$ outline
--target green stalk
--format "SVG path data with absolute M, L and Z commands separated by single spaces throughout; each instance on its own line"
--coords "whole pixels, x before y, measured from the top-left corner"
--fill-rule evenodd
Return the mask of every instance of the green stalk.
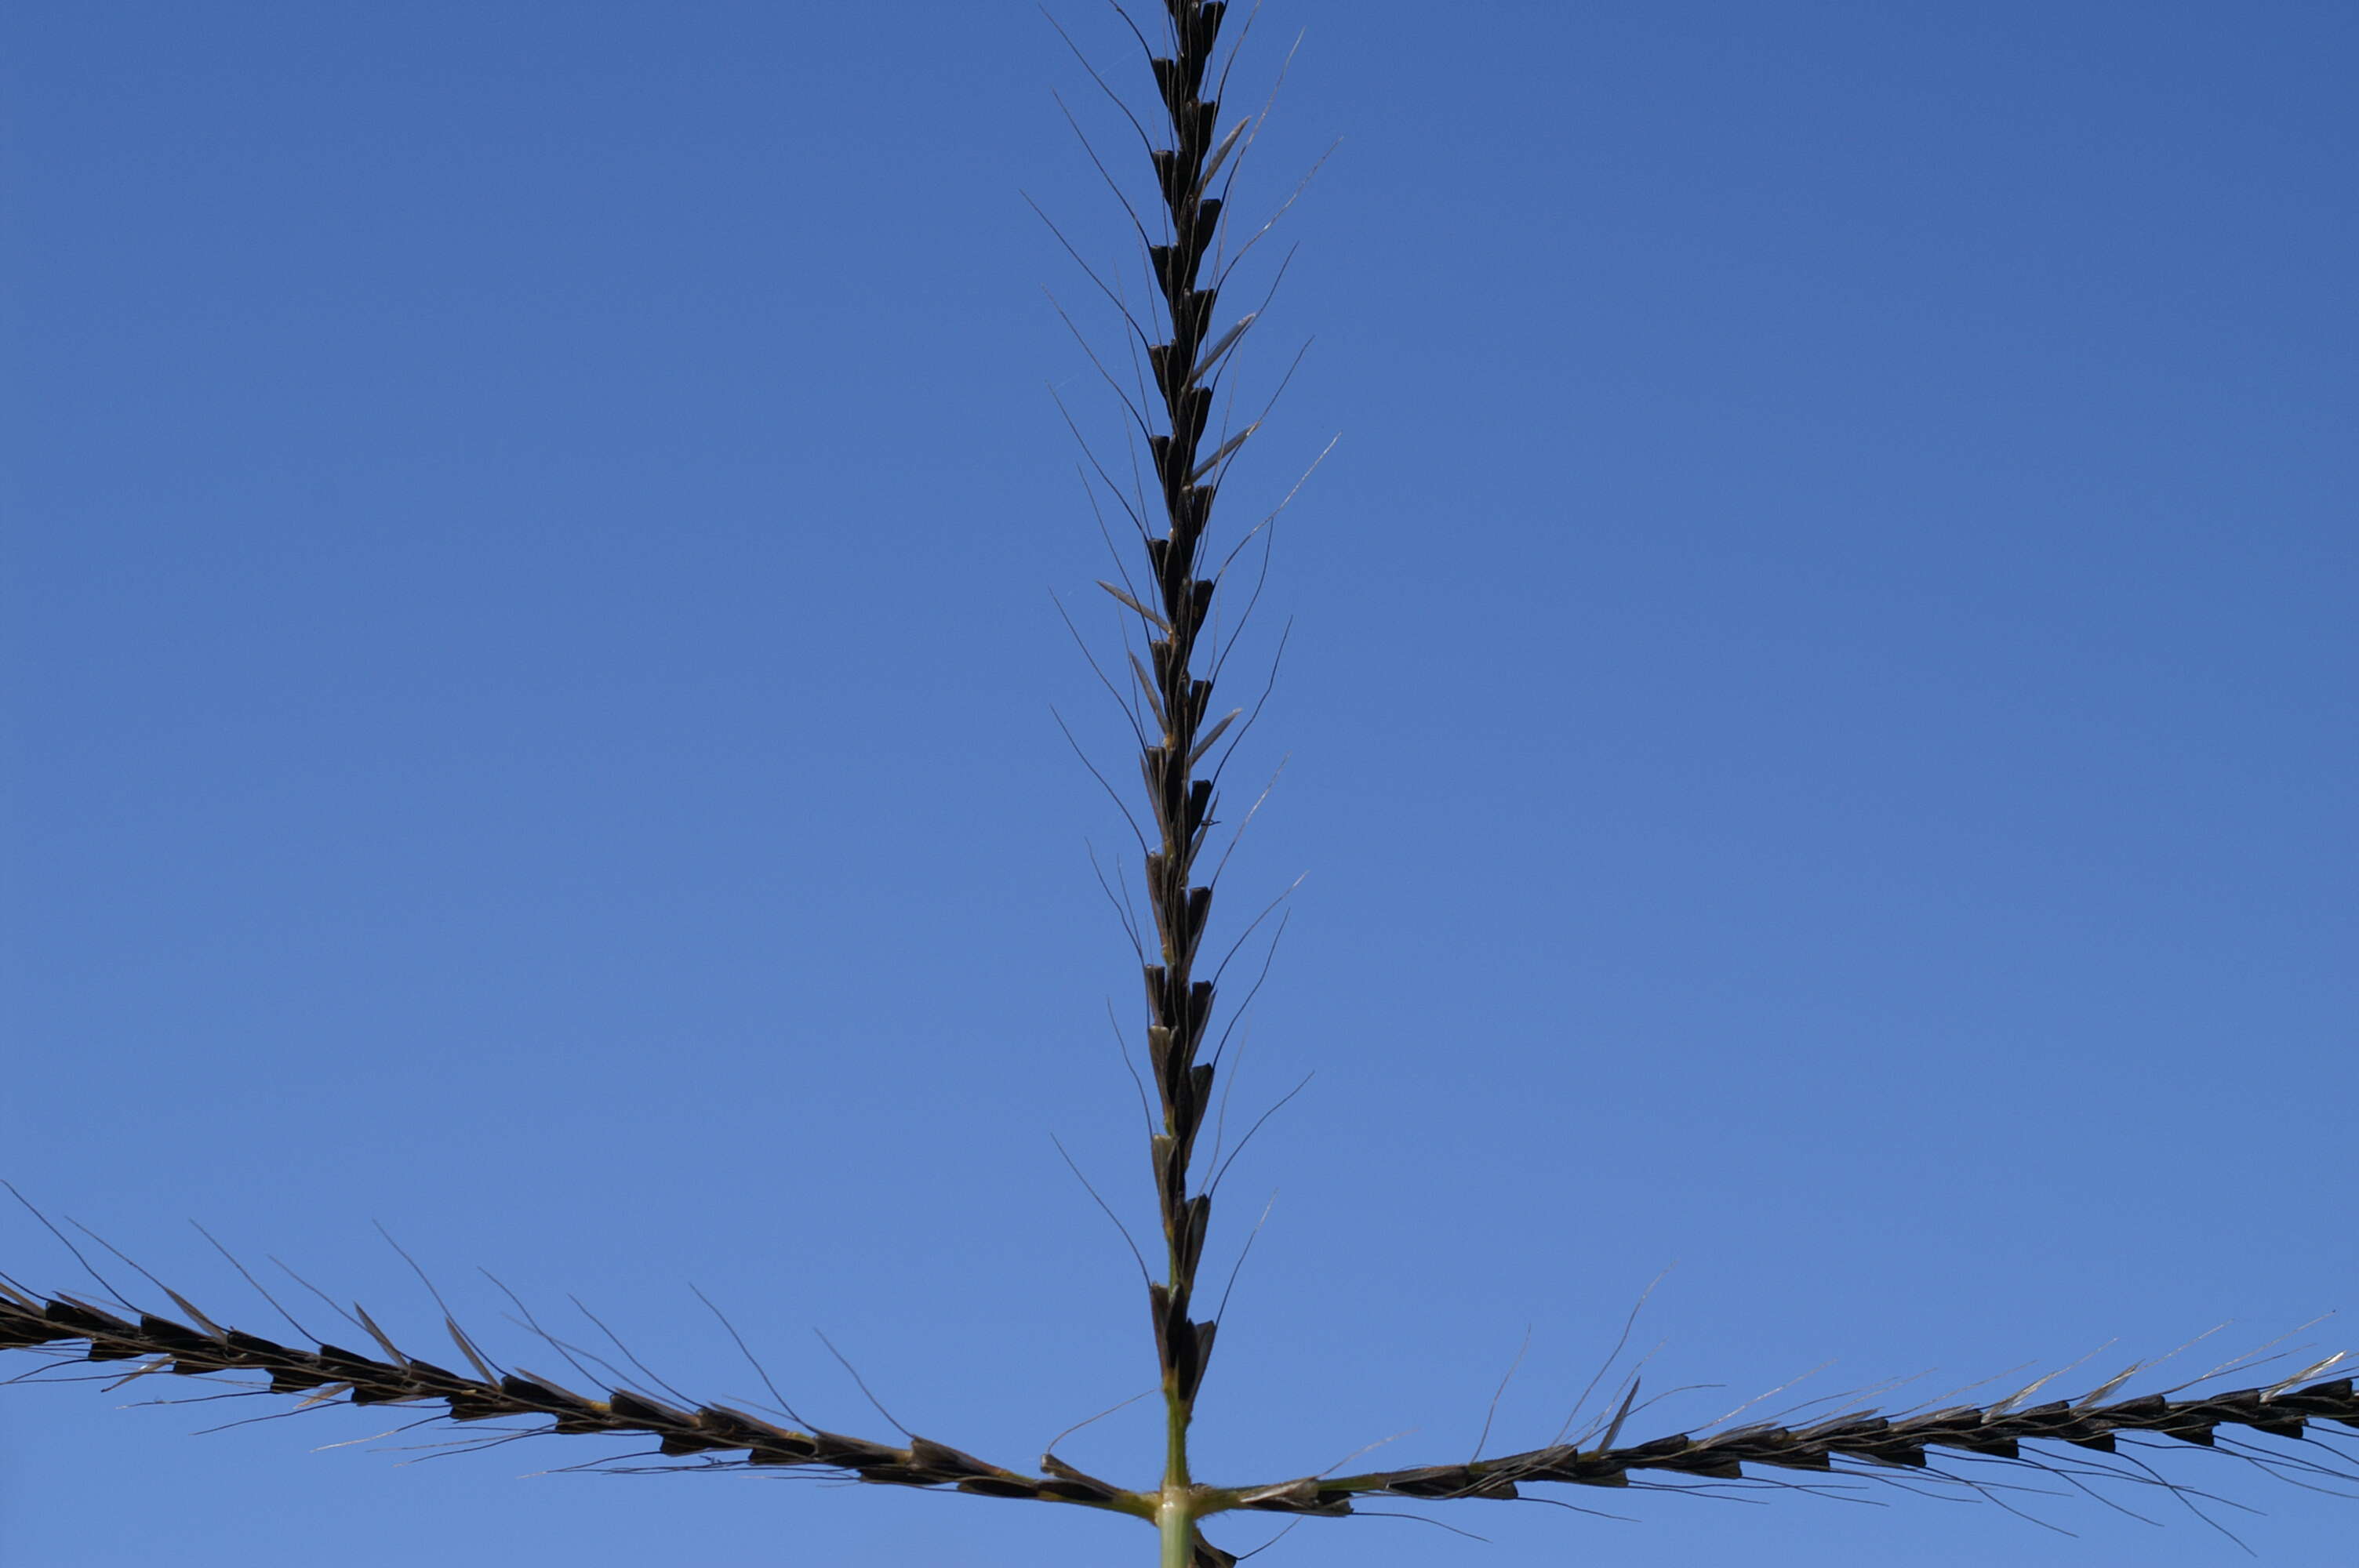
M 1194 1554 L 1195 1518 L 1193 1489 L 1188 1465 L 1187 1440 L 1191 1413 L 1189 1404 L 1167 1386 L 1167 1463 L 1163 1487 L 1158 1497 L 1157 1521 L 1160 1541 L 1159 1568 L 1191 1568 Z
M 1174 1496 L 1168 1487 L 1158 1507 L 1157 1519 L 1160 1541 L 1159 1568 L 1192 1568 L 1194 1557 L 1195 1519 L 1184 1496 Z

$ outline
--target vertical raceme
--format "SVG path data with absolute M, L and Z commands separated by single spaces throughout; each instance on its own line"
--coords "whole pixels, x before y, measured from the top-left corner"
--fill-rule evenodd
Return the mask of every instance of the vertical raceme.
M 1161 624 L 1148 625 L 1147 697 L 1161 732 L 1142 755 L 1142 772 L 1159 842 L 1147 854 L 1145 882 L 1161 951 L 1146 970 L 1147 1051 L 1160 1103 L 1162 1130 L 1153 1138 L 1153 1170 L 1169 1262 L 1167 1281 L 1149 1287 L 1168 1421 L 1164 1532 L 1166 1564 L 1191 1561 L 1195 1550 L 1186 1433 L 1212 1343 L 1213 1325 L 1191 1317 L 1193 1288 L 1210 1216 L 1210 1196 L 1190 1193 L 1190 1164 L 1210 1098 L 1214 1068 L 1197 1060 L 1214 1000 L 1212 981 L 1196 979 L 1195 967 L 1213 891 L 1194 881 L 1196 861 L 1213 814 L 1213 784 L 1195 775 L 1196 753 L 1213 685 L 1196 671 L 1196 656 L 1216 586 L 1199 571 L 1219 470 L 1237 441 L 1225 442 L 1207 460 L 1200 455 L 1214 394 L 1212 363 L 1201 363 L 1218 290 L 1201 286 L 1206 260 L 1218 232 L 1221 201 L 1205 191 L 1214 158 L 1218 102 L 1201 96 L 1225 5 L 1214 0 L 1168 0 L 1170 55 L 1151 60 L 1171 140 L 1151 155 L 1169 222 L 1168 243 L 1149 246 L 1149 258 L 1169 337 L 1148 351 L 1166 429 L 1149 438 L 1165 531 L 1146 543 Z

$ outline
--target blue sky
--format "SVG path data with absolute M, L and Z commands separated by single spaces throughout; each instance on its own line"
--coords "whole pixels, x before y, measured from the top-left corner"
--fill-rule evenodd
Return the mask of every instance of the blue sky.
M 1259 88 L 1305 32 L 1245 192 L 1266 209 L 1342 139 L 1282 234 L 1301 248 L 1242 381 L 1266 388 L 1304 339 L 1312 350 L 1230 490 L 1236 528 L 1343 437 L 1281 525 L 1265 626 L 1293 637 L 1247 772 L 1286 771 L 1231 872 L 1230 925 L 1303 875 L 1237 1083 L 1254 1110 L 1315 1074 L 1232 1173 L 1210 1268 L 1221 1270 L 1275 1190 L 1205 1393 L 1199 1471 L 1217 1480 L 1300 1475 L 1385 1437 L 1393 1464 L 1462 1458 L 1528 1332 L 1491 1445 L 1546 1442 L 1658 1272 L 1636 1339 L 1673 1430 L 1821 1367 L 1788 1400 L 1926 1373 L 1903 1399 L 2093 1356 L 2088 1382 L 2234 1320 L 2182 1362 L 2191 1373 L 2359 1299 L 2352 1203 L 2354 205 L 2355 12 L 2339 4 L 1269 3 L 1241 75 Z M 1120 222 L 1049 94 L 1119 152 L 1110 112 L 1028 6 L 27 2 L 8 24 L 7 1072 L 0 1171 L 231 1320 L 273 1321 L 185 1219 L 427 1339 L 436 1317 L 371 1221 L 397 1234 L 510 1361 L 538 1364 L 480 1264 L 560 1320 L 576 1292 L 667 1377 L 715 1398 L 754 1383 L 689 1282 L 724 1304 L 800 1409 L 855 1433 L 885 1426 L 810 1331 L 823 1328 L 913 1429 L 1011 1463 L 1154 1377 L 1128 1254 L 1056 1154 L 1052 1132 L 1136 1224 L 1148 1190 L 1105 1009 L 1135 1024 L 1134 970 L 1089 867 L 1125 836 L 1049 715 L 1121 774 L 1120 727 L 1057 617 L 1107 571 L 1050 387 L 1103 439 L 1120 431 L 1042 286 L 1089 319 L 1087 289 L 1022 192 L 1095 258 L 1123 255 Z M 0 1397 L 0 1563 L 625 1563 L 686 1552 L 849 1564 L 1145 1561 L 1146 1531 L 1037 1508 L 738 1478 L 516 1478 L 586 1456 L 560 1442 L 408 1467 L 342 1443 L 386 1424 L 342 1412 L 190 1438 L 242 1404 L 119 1411 L 139 1386 Z M 1495 1545 L 1393 1519 L 1303 1528 L 1264 1562 L 2225 1563 L 2242 1554 L 2182 1509 L 2161 1529 L 2056 1498 L 2018 1519 L 1891 1495 L 1892 1507 L 1616 1498 L 1639 1524 L 1467 1504 L 1446 1516 Z M 2226 1519 L 2265 1561 L 2326 1560 L 2354 1509 L 2190 1454 L 2177 1472 L 2266 1511 Z M 1070 1459 L 1144 1485 L 1156 1435 L 1139 1406 L 1067 1442 Z M 29 1219 L 0 1219 L 8 1271 L 72 1289 L 73 1263 Z M 1103 12 L 1058 8 L 1126 89 L 1140 74 Z

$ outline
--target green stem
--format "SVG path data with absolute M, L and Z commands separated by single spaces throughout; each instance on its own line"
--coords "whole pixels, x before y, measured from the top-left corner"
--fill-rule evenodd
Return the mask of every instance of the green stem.
M 1158 1522 L 1160 1539 L 1159 1568 L 1192 1568 L 1194 1554 L 1195 1520 L 1184 1497 L 1176 1498 L 1167 1491 L 1158 1507 Z
M 1193 1488 L 1188 1466 L 1187 1440 L 1190 1413 L 1186 1401 L 1167 1390 L 1167 1463 L 1164 1485 L 1158 1499 L 1157 1520 L 1161 1544 L 1159 1568 L 1191 1568 L 1194 1557 L 1195 1517 Z

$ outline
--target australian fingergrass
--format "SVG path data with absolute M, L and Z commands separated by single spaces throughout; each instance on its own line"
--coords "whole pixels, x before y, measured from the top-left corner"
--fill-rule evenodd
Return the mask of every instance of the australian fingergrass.
M 1215 1349 L 1220 1316 L 1200 1302 L 1199 1274 L 1215 1213 L 1202 1143 L 1222 1075 L 1218 967 L 1210 961 L 1218 867 L 1208 863 L 1226 751 L 1248 726 L 1250 703 L 1224 707 L 1221 638 L 1226 588 L 1217 503 L 1230 467 L 1257 431 L 1256 420 L 1223 417 L 1229 378 L 1260 316 L 1229 299 L 1231 268 L 1259 230 L 1233 221 L 1229 192 L 1255 134 L 1223 87 L 1240 18 L 1204 0 L 1171 0 L 1155 26 L 1140 129 L 1150 148 L 1138 184 L 1140 291 L 1108 281 L 1110 297 L 1145 302 L 1130 321 L 1142 370 L 1127 405 L 1144 456 L 1141 485 L 1105 481 L 1104 495 L 1137 534 L 1126 569 L 1101 587 L 1134 622 L 1138 645 L 1108 665 L 1138 716 L 1138 871 L 1148 915 L 1137 932 L 1146 1016 L 1133 1045 L 1151 1087 L 1150 1167 L 1162 1245 L 1145 1291 L 1162 1419 L 1159 1471 L 1122 1483 L 1088 1475 L 1050 1454 L 1030 1467 L 999 1464 L 926 1436 L 857 1436 L 823 1430 L 793 1415 L 698 1400 L 543 1337 L 542 1347 L 573 1364 L 564 1378 L 504 1362 L 450 1317 L 430 1359 L 358 1313 L 334 1340 L 286 1341 L 233 1328 L 163 1286 L 144 1311 L 135 1291 L 60 1292 L 10 1280 L 0 1291 L 0 1345 L 118 1373 L 255 1380 L 264 1392 L 303 1403 L 409 1407 L 500 1442 L 514 1433 L 632 1439 L 653 1449 L 644 1465 L 829 1475 L 880 1485 L 1084 1508 L 1135 1518 L 1154 1530 L 1162 1568 L 1230 1562 L 1205 1536 L 1205 1521 L 1231 1512 L 1341 1519 L 1375 1499 L 1495 1502 L 1640 1485 L 1703 1487 L 1826 1473 L 1976 1491 L 1979 1465 L 2041 1466 L 2079 1485 L 2153 1486 L 2124 1445 L 2216 1446 L 2247 1433 L 2290 1442 L 2327 1422 L 2359 1424 L 2352 1385 L 2323 1362 L 2286 1379 L 2207 1394 L 2183 1390 L 2122 1399 L 2118 1379 L 2074 1401 L 2007 1399 L 1888 1413 L 1854 1409 L 1810 1422 L 1774 1420 L 1636 1439 L 1647 1415 L 1635 1378 L 1617 1387 L 1590 1428 L 1502 1458 L 1245 1482 L 1203 1479 L 1189 1442 Z M 2254 1462 L 2316 1476 L 2334 1461 L 2256 1447 Z

